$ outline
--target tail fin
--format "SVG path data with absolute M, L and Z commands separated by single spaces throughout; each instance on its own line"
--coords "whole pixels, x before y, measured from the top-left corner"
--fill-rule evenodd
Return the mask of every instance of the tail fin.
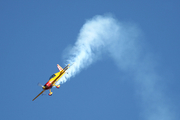
M 59 71 L 63 70 L 63 69 L 58 63 L 57 65 L 57 69 L 58 67 Z

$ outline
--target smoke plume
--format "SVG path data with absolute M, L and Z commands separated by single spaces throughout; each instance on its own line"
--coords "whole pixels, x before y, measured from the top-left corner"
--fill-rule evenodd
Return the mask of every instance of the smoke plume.
M 151 56 L 143 50 L 141 41 L 138 39 L 141 34 L 139 28 L 132 24 L 120 22 L 110 15 L 105 15 L 103 16 L 96 16 L 89 20 L 85 23 L 80 31 L 79 35 L 76 42 L 74 46 L 71 50 L 68 58 L 67 63 L 73 64 L 68 71 L 68 75 L 64 75 L 59 81 L 58 84 L 62 84 L 66 82 L 70 77 L 74 76 L 82 70 L 82 69 L 87 67 L 96 61 L 101 59 L 101 55 L 106 55 L 112 58 L 115 62 L 120 70 L 127 72 L 131 71 L 134 76 L 133 82 L 135 80 L 137 90 L 136 90 L 142 103 L 142 108 L 144 112 L 143 119 L 152 120 L 172 120 L 173 118 L 172 112 L 170 112 L 169 107 L 170 105 L 166 103 L 165 98 L 160 90 L 156 88 L 159 86 L 159 82 L 160 78 L 155 72 L 155 67 L 154 62 L 150 61 L 152 60 Z
M 138 30 L 135 26 L 126 25 L 118 22 L 117 20 L 112 17 L 107 15 L 108 16 L 96 16 L 92 19 L 87 21 L 83 26 L 81 30 L 77 40 L 74 46 L 70 51 L 69 57 L 67 61 L 67 63 L 74 64 L 69 68 L 68 73 L 68 75 L 66 75 L 62 78 L 60 79 L 58 84 L 61 84 L 67 81 L 70 77 L 74 76 L 78 73 L 84 68 L 88 67 L 90 65 L 94 62 L 100 59 L 100 56 L 105 53 L 109 56 L 114 58 L 114 60 L 118 63 L 125 62 L 122 64 L 117 64 L 120 66 L 124 69 L 125 69 L 129 66 L 134 64 L 135 66 L 136 55 L 135 55 L 137 51 L 135 45 L 135 38 L 139 35 L 137 34 Z

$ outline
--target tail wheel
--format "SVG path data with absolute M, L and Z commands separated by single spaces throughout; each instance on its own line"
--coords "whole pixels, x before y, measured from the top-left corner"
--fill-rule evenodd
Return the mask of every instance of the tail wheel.
M 60 88 L 60 85 L 57 85 L 56 88 Z

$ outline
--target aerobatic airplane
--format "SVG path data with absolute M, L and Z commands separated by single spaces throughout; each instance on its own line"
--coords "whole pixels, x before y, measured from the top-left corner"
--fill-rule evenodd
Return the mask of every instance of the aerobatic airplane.
M 70 66 L 70 64 L 68 64 L 63 70 L 62 67 L 58 64 L 57 63 L 57 67 L 59 70 L 60 71 L 54 74 L 50 77 L 48 82 L 43 86 L 44 85 L 41 85 L 43 89 L 43 91 L 36 96 L 32 101 L 33 101 L 43 93 L 44 91 L 49 89 L 49 94 L 47 95 L 51 96 L 53 92 L 51 92 L 51 88 L 54 86 L 56 86 L 57 89 L 58 87 L 59 89 L 60 85 L 56 85 L 56 83 L 66 72 L 66 71 Z

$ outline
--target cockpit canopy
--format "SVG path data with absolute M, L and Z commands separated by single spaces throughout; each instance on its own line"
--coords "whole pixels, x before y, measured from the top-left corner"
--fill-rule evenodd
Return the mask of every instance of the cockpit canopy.
M 50 76 L 52 77 L 49 78 L 49 80 L 57 75 L 54 74 Z

